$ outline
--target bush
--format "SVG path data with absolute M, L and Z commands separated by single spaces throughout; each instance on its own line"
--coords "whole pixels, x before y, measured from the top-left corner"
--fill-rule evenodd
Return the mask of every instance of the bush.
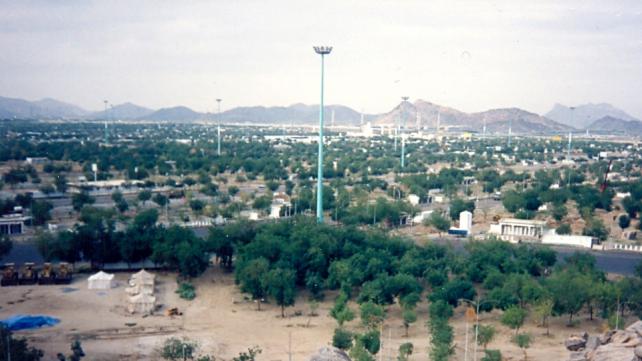
M 196 297 L 195 288 L 191 283 L 183 282 L 182 284 L 181 282 L 176 292 L 180 298 L 188 300 L 192 300 Z
M 481 360 L 482 361 L 502 361 L 502 355 L 500 351 L 498 350 L 484 350 L 485 355 L 484 356 Z
M 332 345 L 337 348 L 344 350 L 348 350 L 352 347 L 353 339 L 353 334 L 349 331 L 342 328 L 335 328 L 333 337 L 332 341 Z

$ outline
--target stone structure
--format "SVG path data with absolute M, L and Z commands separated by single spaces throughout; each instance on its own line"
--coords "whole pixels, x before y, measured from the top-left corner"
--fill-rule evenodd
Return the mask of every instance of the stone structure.
M 568 361 L 642 361 L 642 321 L 638 321 L 623 330 L 609 331 L 599 336 L 590 336 L 585 332 L 579 335 L 572 335 L 566 340 L 565 345 L 569 351 L 571 351 Z

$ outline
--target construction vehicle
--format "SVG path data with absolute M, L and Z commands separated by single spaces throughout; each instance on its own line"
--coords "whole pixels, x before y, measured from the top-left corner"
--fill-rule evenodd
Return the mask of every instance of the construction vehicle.
M 72 280 L 72 274 L 73 272 L 72 267 L 69 263 L 63 262 L 62 262 L 58 265 L 58 269 L 56 273 L 55 283 L 58 284 L 70 284 Z
M 13 286 L 18 285 L 18 273 L 15 269 L 15 264 L 13 263 L 6 263 L 3 270 L 2 275 L 1 286 Z
M 19 275 L 18 283 L 21 285 L 32 285 L 37 283 L 38 279 L 38 273 L 35 268 L 35 264 L 31 262 L 26 262 L 23 266 L 21 271 Z
M 43 264 L 43 267 L 39 274 L 38 280 L 38 284 L 41 285 L 47 285 L 54 284 L 55 282 L 56 275 L 51 264 L 47 262 Z

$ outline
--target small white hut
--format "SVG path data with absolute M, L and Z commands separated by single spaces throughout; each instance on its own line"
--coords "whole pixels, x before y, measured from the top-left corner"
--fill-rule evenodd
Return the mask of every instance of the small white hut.
M 115 286 L 114 278 L 114 274 L 107 273 L 100 271 L 93 275 L 88 278 L 88 289 L 109 289 Z

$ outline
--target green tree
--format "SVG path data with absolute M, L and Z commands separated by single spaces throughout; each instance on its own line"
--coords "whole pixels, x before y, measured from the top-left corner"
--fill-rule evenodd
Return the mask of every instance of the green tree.
M 331 317 L 335 319 L 340 327 L 346 322 L 352 321 L 355 317 L 354 313 L 347 304 L 348 300 L 347 294 L 342 291 L 339 294 L 336 299 L 333 307 L 330 312 Z
M 553 308 L 554 304 L 552 299 L 548 298 L 544 298 L 534 305 L 533 312 L 536 318 L 541 321 L 539 325 L 546 327 L 546 335 L 549 336 L 549 319 L 553 313 Z
M 465 211 L 474 212 L 475 206 L 474 201 L 465 201 L 459 198 L 451 200 L 449 214 L 452 220 L 458 220 L 461 212 Z
M 572 230 L 570 225 L 568 223 L 564 223 L 555 229 L 556 233 L 562 235 L 566 235 L 571 234 Z
M 154 195 L 153 200 L 159 207 L 163 207 L 164 206 L 168 203 L 168 197 L 160 193 L 158 193 Z
M 272 270 L 267 274 L 266 285 L 268 294 L 275 299 L 277 304 L 281 307 L 281 316 L 285 317 L 284 311 L 285 307 L 293 305 L 295 301 L 296 291 L 296 275 L 294 270 L 288 269 L 277 268 Z
M 76 211 L 80 211 L 85 205 L 92 204 L 95 202 L 95 198 L 91 196 L 90 196 L 88 192 L 84 190 L 83 189 L 80 193 L 76 193 L 72 195 L 72 205 L 74 210 Z
M 496 332 L 494 326 L 490 325 L 479 325 L 477 333 L 477 341 L 478 345 L 483 346 L 484 350 L 486 350 L 489 343 L 494 339 Z
M 237 268 L 237 278 L 240 283 L 242 291 L 250 294 L 257 304 L 257 309 L 260 310 L 260 306 L 263 298 L 265 298 L 267 291 L 267 287 L 266 276 L 269 271 L 269 262 L 263 257 L 248 261 L 247 264 L 240 265 Z
M 523 324 L 527 315 L 527 311 L 520 307 L 516 306 L 512 306 L 505 310 L 501 317 L 501 323 L 510 328 L 514 330 L 516 335 L 519 329 Z
M 514 213 L 521 209 L 526 208 L 526 200 L 521 194 L 514 191 L 509 191 L 504 194 L 502 199 L 502 203 L 506 210 L 512 213 Z
M 625 214 L 623 214 L 618 217 L 618 223 L 619 227 L 623 230 L 629 227 L 631 220 L 629 216 Z
M 640 204 L 639 200 L 635 200 L 628 196 L 622 199 L 622 205 L 625 210 L 630 218 L 636 218 L 637 214 L 640 210 Z
M 139 201 L 141 201 L 145 206 L 145 202 L 151 199 L 152 195 L 151 191 L 146 189 L 139 192 L 137 197 Z
M 568 325 L 571 325 L 573 315 L 580 311 L 586 303 L 588 299 L 588 289 L 591 287 L 586 276 L 574 270 L 568 269 L 556 272 L 546 280 L 546 286 L 553 299 L 554 307 L 554 311 L 558 313 L 565 313 L 569 315 Z
M 425 221 L 426 225 L 434 227 L 439 233 L 440 237 L 443 232 L 447 232 L 451 225 L 450 220 L 440 214 L 440 213 L 436 211 L 431 214 L 430 218 Z
M 337 327 L 339 328 L 335 328 L 332 341 L 333 346 L 343 350 L 348 350 L 352 347 L 353 343 L 353 335 L 350 331 L 346 330 L 341 327 Z
M 33 202 L 31 208 L 31 212 L 33 219 L 33 223 L 36 225 L 43 225 L 52 218 L 50 212 L 53 208 L 53 206 L 50 202 L 43 200 L 37 200 Z
M 523 350 L 524 354 L 524 360 L 526 361 L 527 359 L 527 354 L 526 350 L 530 347 L 531 342 L 531 338 L 529 334 L 523 333 L 525 334 L 516 334 L 513 339 L 513 341 L 517 346 Z
M 408 361 L 409 356 L 413 353 L 413 351 L 414 347 L 412 343 L 408 342 L 407 342 L 400 345 L 399 348 L 398 354 L 397 361 Z
M 370 301 L 363 303 L 360 307 L 360 315 L 362 324 L 366 327 L 370 329 L 377 329 L 378 325 L 382 323 L 385 317 L 385 312 L 383 306 L 374 303 Z
M 380 345 L 381 343 L 380 338 L 380 334 L 379 330 L 372 329 L 361 335 L 356 335 L 357 342 L 363 344 L 363 345 L 369 353 L 374 355 L 378 353 L 380 349 Z
M 14 338 L 12 332 L 2 323 L 0 323 L 0 361 L 10 360 L 6 356 L 8 351 L 11 356 L 11 360 L 16 361 L 40 361 L 44 354 L 43 351 L 29 346 L 27 340 L 23 338 L 18 339 Z
M 500 350 L 484 350 L 484 355 L 481 359 L 481 361 L 501 361 L 503 360 L 502 355 Z
M 559 222 L 561 222 L 563 218 L 567 215 L 568 211 L 565 205 L 561 204 L 555 204 L 552 210 L 552 215 L 555 220 Z
M 402 313 L 404 327 L 405 329 L 405 337 L 408 337 L 408 333 L 409 327 L 412 324 L 417 321 L 417 315 L 415 310 L 413 309 L 409 309 L 409 308 L 403 310 L 403 315 Z
M 193 360 L 196 355 L 196 353 L 199 345 L 195 342 L 187 339 L 180 339 L 173 337 L 164 341 L 159 351 L 160 355 L 163 359 L 172 361 L 187 360 Z
M 590 236 L 597 238 L 601 241 L 605 241 L 608 236 L 608 231 L 601 220 L 597 218 L 590 218 L 587 223 L 583 231 L 583 235 Z

